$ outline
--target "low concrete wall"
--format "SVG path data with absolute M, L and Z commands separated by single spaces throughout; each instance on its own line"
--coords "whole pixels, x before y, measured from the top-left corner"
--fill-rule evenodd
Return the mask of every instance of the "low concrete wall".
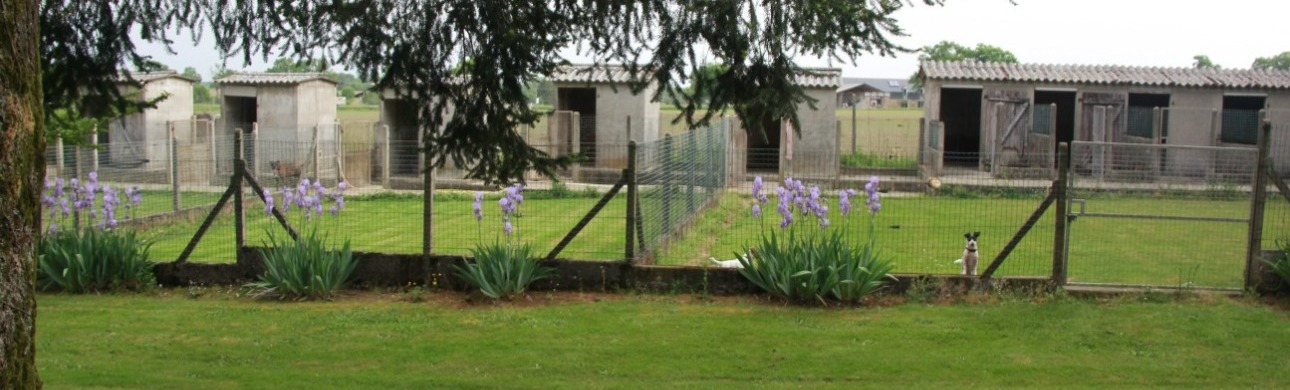
M 669 293 L 705 293 L 721 295 L 755 294 L 761 290 L 749 282 L 735 269 L 665 266 L 631 265 L 621 261 L 598 261 L 558 259 L 542 263 L 555 269 L 554 277 L 536 282 L 530 289 L 534 291 L 635 291 Z M 356 252 L 355 256 L 359 263 L 351 279 L 352 285 L 360 288 L 423 285 L 462 290 L 469 286 L 458 278 L 453 270 L 467 259 L 461 256 L 432 256 L 365 253 Z M 164 286 L 216 285 L 234 285 L 252 282 L 264 269 L 257 248 L 243 248 L 237 264 L 163 263 L 155 267 L 158 282 Z M 920 279 L 935 285 L 967 290 L 980 284 L 979 279 L 953 275 L 896 275 L 896 281 L 884 292 L 902 294 Z M 994 282 L 1006 287 L 1029 288 L 1049 288 L 1047 278 L 998 278 Z

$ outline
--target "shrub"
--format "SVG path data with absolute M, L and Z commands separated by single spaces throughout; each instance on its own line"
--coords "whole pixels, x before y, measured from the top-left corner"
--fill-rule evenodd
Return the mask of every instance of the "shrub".
M 307 235 L 295 240 L 289 237 L 279 238 L 270 230 L 268 247 L 259 250 L 265 269 L 258 282 L 250 283 L 251 287 L 259 289 L 258 297 L 277 297 L 283 299 L 327 299 L 345 285 L 358 263 L 353 259 L 350 243 L 347 239 L 339 250 L 326 248 L 326 237 L 320 237 L 314 227 Z M 281 204 L 266 190 L 261 196 L 265 202 L 265 213 L 270 214 L 280 206 L 283 213 L 289 212 L 293 207 L 302 213 L 304 222 L 309 223 L 314 216 L 323 216 L 324 204 L 330 201 L 331 205 L 325 208 L 333 215 L 337 215 L 344 207 L 345 201 L 343 192 L 348 187 L 346 182 L 338 183 L 336 189 L 329 191 L 319 182 L 305 179 L 294 188 L 282 187 L 279 193 Z
M 155 281 L 151 263 L 148 259 L 149 245 L 138 239 L 133 231 L 122 232 L 111 230 L 86 229 L 81 231 L 68 229 L 44 235 L 39 245 L 39 264 L 38 283 L 44 289 L 55 289 L 76 293 L 107 290 L 119 288 L 136 290 L 153 285 Z
M 474 259 L 465 261 L 463 266 L 455 267 L 456 274 L 472 286 L 490 298 L 501 299 L 523 293 L 532 282 L 549 277 L 554 270 L 540 265 L 537 259 L 533 257 L 531 245 L 518 245 L 512 241 L 515 231 L 512 218 L 519 218 L 519 206 L 523 203 L 522 185 L 517 184 L 506 189 L 504 196 L 498 201 L 502 212 L 503 230 L 507 237 L 505 242 L 495 242 L 491 244 L 481 244 L 471 250 Z M 484 216 L 482 206 L 484 194 L 477 192 L 472 206 L 477 223 L 481 223 Z
M 297 241 L 287 237 L 280 239 L 270 232 L 271 247 L 259 250 L 266 270 L 258 282 L 252 283 L 251 286 L 262 290 L 256 295 L 263 297 L 276 297 L 286 299 L 328 299 L 346 283 L 356 266 L 348 241 L 338 250 L 326 250 L 325 245 L 325 237 L 318 236 L 315 230 L 311 232 Z
M 784 186 L 778 188 L 779 204 L 777 209 L 782 217 L 780 227 L 784 234 L 763 231 L 758 245 L 737 256 L 742 266 L 741 274 L 751 282 L 773 295 L 795 301 L 816 301 L 827 304 L 827 298 L 854 303 L 884 286 L 892 268 L 890 262 L 880 257 L 874 246 L 874 217 L 881 207 L 877 190 L 877 178 L 873 177 L 866 187 L 868 195 L 866 206 L 871 213 L 869 241 L 860 247 L 849 243 L 841 230 L 829 231 L 828 208 L 817 187 L 807 188 L 799 181 L 787 179 Z M 758 176 L 753 185 L 753 216 L 761 218 L 761 205 L 767 203 L 767 197 L 761 193 L 762 181 Z M 839 207 L 844 216 L 849 215 L 851 208 L 850 197 L 859 194 L 852 189 L 839 192 Z M 795 215 L 807 219 L 815 217 L 820 229 L 799 228 L 794 225 Z
M 1279 256 L 1271 259 L 1264 258 L 1262 261 L 1287 283 L 1290 283 L 1290 241 L 1278 241 L 1278 246 L 1281 248 Z

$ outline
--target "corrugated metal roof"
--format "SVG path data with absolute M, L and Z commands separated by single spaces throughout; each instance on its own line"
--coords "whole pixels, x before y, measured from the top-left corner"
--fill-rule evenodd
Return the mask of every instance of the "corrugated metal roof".
M 1112 65 L 1067 65 L 999 63 L 968 61 L 928 61 L 921 64 L 920 73 L 929 80 L 1031 82 L 1036 83 L 1122 85 L 1132 85 L 1170 87 L 1195 87 L 1261 89 L 1290 89 L 1290 71 L 1237 69 L 1208 69 L 1122 66 Z
M 615 65 L 603 65 L 599 66 L 583 65 L 567 65 L 556 68 L 556 70 L 549 78 L 552 82 L 561 83 L 625 83 L 631 80 L 631 76 L 627 69 L 621 66 Z
M 318 80 L 326 81 L 336 85 L 337 81 L 330 78 L 324 73 L 313 72 L 309 73 L 270 73 L 248 72 L 238 72 L 214 81 L 219 84 L 281 84 L 285 85 L 302 83 L 307 81 Z
M 552 82 L 561 83 L 625 83 L 630 81 L 631 75 L 625 67 L 614 65 L 591 66 L 587 65 L 571 65 L 559 67 L 549 78 Z M 813 88 L 837 88 L 841 82 L 841 69 L 803 69 L 795 76 L 795 82 L 802 87 Z
M 797 74 L 794 81 L 797 85 L 806 88 L 826 88 L 835 89 L 840 86 L 842 80 L 841 69 L 831 68 L 829 69 L 801 69 Z
M 141 84 L 145 84 L 150 82 L 168 78 L 176 78 L 193 82 L 197 82 L 198 80 L 184 76 L 173 70 L 164 70 L 166 71 L 143 72 L 129 72 L 129 76 L 133 79 L 135 83 Z M 117 76 L 117 81 L 121 83 L 127 83 L 131 81 L 123 75 Z

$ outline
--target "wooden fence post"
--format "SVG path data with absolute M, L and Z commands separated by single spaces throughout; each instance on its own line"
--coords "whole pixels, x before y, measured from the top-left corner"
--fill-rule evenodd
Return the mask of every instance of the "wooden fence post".
M 636 158 L 637 146 L 635 141 L 628 141 L 628 154 L 627 167 L 624 171 L 627 181 L 627 212 L 625 242 L 625 258 L 629 264 L 633 263 L 635 258 L 635 241 L 637 222 L 637 218 L 636 207 L 638 192 L 636 177 L 636 171 L 637 167 Z
M 1256 288 L 1260 281 L 1259 272 L 1262 255 L 1262 240 L 1264 216 L 1264 209 L 1267 196 L 1268 168 L 1271 163 L 1268 157 L 1271 140 L 1271 123 L 1266 117 L 1266 112 L 1260 110 L 1260 127 L 1257 138 L 1257 157 L 1251 202 L 1247 243 L 1247 252 L 1244 276 L 1244 286 L 1247 290 Z
M 1058 286 L 1064 286 L 1068 279 L 1068 269 L 1069 211 L 1069 186 L 1070 148 L 1069 143 L 1061 142 L 1058 148 L 1058 175 L 1052 189 L 1056 195 L 1055 222 L 1056 220 L 1053 245 L 1053 258 L 1051 282 Z
M 237 256 L 240 264 L 242 248 L 245 246 L 245 239 L 244 202 L 241 176 L 247 171 L 246 167 L 245 154 L 243 147 L 243 132 L 238 128 L 234 135 L 234 147 L 237 153 L 233 163 L 233 173 L 230 180 L 230 187 L 233 188 L 233 196 L 235 237 Z
M 100 169 L 100 162 L 98 148 L 99 143 L 98 140 L 98 132 L 97 125 L 95 125 L 90 134 L 90 141 L 92 148 L 90 148 L 89 152 L 91 156 L 91 172 L 98 172 Z

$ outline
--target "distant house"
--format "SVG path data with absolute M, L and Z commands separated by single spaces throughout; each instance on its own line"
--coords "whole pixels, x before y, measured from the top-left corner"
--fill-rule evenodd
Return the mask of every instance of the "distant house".
M 935 175 L 941 165 L 956 164 L 991 171 L 998 175 L 1026 169 L 1051 169 L 1058 143 L 1077 141 L 1113 143 L 1120 146 L 1073 152 L 1075 169 L 1113 171 L 1128 174 L 1198 178 L 1250 174 L 1248 152 L 1240 149 L 1225 157 L 1216 147 L 1250 147 L 1257 141 L 1259 112 L 1266 109 L 1272 121 L 1290 121 L 1290 71 L 1135 67 L 1110 65 L 1061 65 L 966 62 L 923 62 L 919 72 L 925 83 L 926 102 L 923 115 L 932 125 L 926 126 L 920 148 L 921 164 Z M 1290 137 L 1273 135 L 1273 150 L 1290 150 Z M 1290 155 L 1276 152 L 1275 159 L 1278 171 L 1290 170 Z M 1163 151 L 1163 145 L 1183 147 Z
M 218 126 L 226 135 L 238 129 L 248 134 L 256 132 L 255 141 L 244 143 L 245 155 L 257 172 L 268 172 L 272 161 L 298 165 L 317 175 L 321 175 L 317 166 L 305 166 L 315 160 L 316 152 L 306 145 L 315 141 L 334 144 L 336 140 L 337 82 L 322 73 L 235 73 L 214 81 L 220 86 L 221 106 L 221 122 Z
M 842 78 L 841 85 L 836 92 L 836 103 L 838 107 L 881 108 L 917 107 L 921 104 L 922 92 L 912 87 L 906 79 L 869 78 Z
M 168 166 L 169 129 L 172 122 L 192 120 L 193 110 L 192 85 L 197 81 L 171 71 L 130 73 L 133 83 L 124 77 L 117 79 L 123 94 L 129 96 L 136 94 L 138 100 L 151 100 L 166 96 L 156 107 L 132 114 L 111 122 L 108 131 L 98 133 L 98 143 L 105 146 L 100 156 L 100 164 L 110 168 L 130 168 L 163 169 Z M 188 132 L 178 132 L 175 137 L 182 138 L 187 137 Z

